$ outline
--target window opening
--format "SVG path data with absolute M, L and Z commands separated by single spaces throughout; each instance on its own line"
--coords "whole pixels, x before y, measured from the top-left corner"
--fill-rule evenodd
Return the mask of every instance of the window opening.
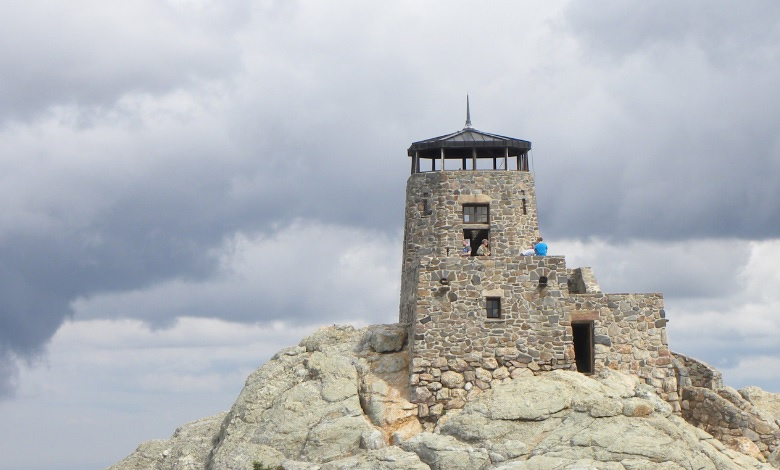
M 522 205 L 523 215 L 527 215 L 527 207 L 525 194 L 525 190 L 521 190 L 522 200 Z
M 472 223 L 485 224 L 489 223 L 489 210 L 488 205 L 463 205 L 463 223 Z
M 430 194 L 426 192 L 422 194 L 425 199 L 423 199 L 423 216 L 429 216 L 432 214 L 432 210 L 429 205 L 429 201 L 428 199 L 430 195 Z
M 481 157 L 476 160 L 476 170 L 491 170 L 495 169 L 494 167 L 493 158 L 485 158 Z
M 546 276 L 540 276 L 539 281 L 539 287 L 547 287 L 548 283 L 548 277 Z
M 592 374 L 594 370 L 594 321 L 587 321 L 585 322 L 572 322 L 573 341 L 577 371 L 584 374 Z
M 496 297 L 488 297 L 486 300 L 487 318 L 491 318 L 495 319 L 497 318 L 501 318 L 501 305 L 500 298 Z
M 471 248 L 471 256 L 476 256 L 483 239 L 488 239 L 490 242 L 489 233 L 489 229 L 463 229 L 463 239 L 469 240 Z M 493 248 L 491 245 L 491 253 Z
M 462 165 L 460 160 L 456 159 L 449 159 L 449 158 L 444 160 L 444 170 L 450 171 L 463 170 Z

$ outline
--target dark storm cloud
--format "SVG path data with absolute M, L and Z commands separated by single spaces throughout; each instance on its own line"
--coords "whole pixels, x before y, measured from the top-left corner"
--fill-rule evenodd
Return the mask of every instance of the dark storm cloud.
M 15 355 L 7 346 L 0 353 L 0 399 L 13 396 L 17 385 L 16 381 L 18 374 L 18 370 Z
M 279 226 L 300 217 L 326 222 L 381 227 L 394 232 L 402 221 L 402 187 L 407 164 L 402 148 L 391 150 L 386 141 L 397 139 L 398 130 L 387 132 L 379 125 L 372 129 L 345 128 L 336 102 L 323 99 L 320 104 L 332 109 L 291 109 L 274 116 L 273 109 L 284 110 L 284 97 L 274 102 L 264 101 L 266 113 L 243 112 L 240 105 L 219 111 L 230 115 L 229 124 L 213 123 L 205 112 L 191 111 L 185 120 L 174 115 L 161 118 L 136 108 L 133 126 L 105 111 L 97 111 L 87 127 L 48 121 L 40 130 L 21 128 L 6 132 L 4 144 L 13 158 L 7 161 L 8 172 L 2 180 L 7 195 L 0 239 L 0 282 L 5 290 L 1 307 L 0 347 L 20 357 L 35 355 L 70 314 L 72 300 L 108 292 L 144 289 L 166 280 L 199 281 L 215 274 L 216 262 L 211 250 L 236 231 L 273 234 Z M 170 324 L 180 314 L 219 314 L 252 322 L 263 318 L 238 300 L 223 310 L 207 299 L 195 312 L 172 309 L 129 313 L 157 326 Z M 317 306 L 294 296 L 304 302 L 251 298 L 253 304 L 279 305 L 275 311 L 303 310 L 300 319 L 310 318 Z M 57 141 L 56 147 L 35 138 L 39 132 Z M 392 171 L 398 178 L 385 178 Z
M 214 261 L 202 253 L 208 249 L 209 233 L 206 226 L 214 220 L 207 218 L 194 225 L 183 219 L 199 210 L 196 199 L 191 207 L 183 208 L 172 201 L 157 198 L 153 213 L 130 213 L 126 211 L 123 216 L 111 211 L 74 231 L 58 226 L 50 232 L 30 234 L 5 235 L 0 246 L 0 351 L 22 358 L 37 355 L 62 322 L 71 312 L 69 304 L 72 299 L 85 292 L 100 292 L 144 286 L 172 276 L 198 277 L 210 272 Z M 139 198 L 133 201 L 117 201 L 117 209 L 121 210 L 124 204 L 135 207 L 144 206 L 146 201 Z M 189 230 L 204 228 L 197 236 Z M 170 318 L 159 318 L 156 322 L 169 322 Z
M 159 2 L 80 4 L 76 11 L 55 3 L 23 3 L 5 6 L 0 53 L 4 67 L 0 97 L 4 117 L 12 122 L 2 143 L 7 169 L 3 183 L 6 200 L 0 235 L 0 284 L 3 290 L 0 312 L 0 348 L 4 360 L 2 393 L 10 391 L 14 357 L 36 356 L 70 312 L 73 299 L 105 292 L 141 289 L 167 279 L 199 280 L 214 273 L 215 261 L 209 250 L 235 230 L 272 232 L 274 224 L 306 214 L 332 220 L 355 218 L 354 197 L 347 197 L 350 178 L 343 178 L 344 152 L 334 145 L 344 133 L 344 128 L 295 128 L 295 115 L 278 114 L 271 120 L 273 110 L 295 109 L 288 96 L 263 95 L 243 114 L 238 95 L 233 109 L 219 109 L 236 120 L 227 127 L 186 105 L 191 100 L 219 108 L 219 80 L 236 79 L 238 48 L 233 36 L 248 18 L 239 1 L 193 14 Z M 181 93 L 171 104 L 145 103 L 146 96 Z M 144 319 L 156 325 L 170 323 L 179 312 L 173 311 Z M 52 119 L 36 117 L 63 106 L 67 111 Z M 272 15 L 283 8 L 266 4 L 259 13 Z M 365 195 L 376 195 L 377 185 L 366 184 Z M 340 179 L 342 184 L 322 185 L 321 181 Z M 265 41 L 261 46 L 275 52 L 276 45 Z M 266 115 L 254 115 L 255 109 L 266 109 Z M 319 115 L 298 109 L 303 116 Z M 301 200 L 292 194 L 308 195 Z
M 0 122 L 15 118 L 30 119 L 54 105 L 111 106 L 127 92 L 159 94 L 205 80 L 223 77 L 238 66 L 238 52 L 231 34 L 225 33 L 238 29 L 247 19 L 246 2 L 227 2 L 223 5 L 209 7 L 199 12 L 186 11 L 171 4 L 146 0 L 134 2 L 86 1 L 76 4 L 53 1 L 14 1 L 0 5 L 0 66 L 4 72 L 0 75 Z
M 220 267 L 213 277 L 203 280 L 176 279 L 133 291 L 119 291 L 80 298 L 72 305 L 81 320 L 103 318 L 111 311 L 110 318 L 137 318 L 155 326 L 162 319 L 172 320 L 178 317 L 214 317 L 217 311 L 220 319 L 245 323 L 263 323 L 278 322 L 302 326 L 326 322 L 352 323 L 367 322 L 382 323 L 394 321 L 397 309 L 399 280 L 400 237 L 389 238 L 381 232 L 337 225 L 297 221 L 273 233 L 260 233 L 250 236 L 239 234 L 227 240 L 217 249 Z

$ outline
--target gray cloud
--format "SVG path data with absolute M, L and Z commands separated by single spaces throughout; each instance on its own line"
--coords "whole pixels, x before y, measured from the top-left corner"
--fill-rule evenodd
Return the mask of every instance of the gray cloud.
M 10 346 L 4 346 L 2 351 L 0 351 L 0 398 L 3 398 L 13 396 L 15 392 L 17 384 L 16 382 L 19 372 L 15 356 L 10 350 Z
M 213 317 L 217 311 L 221 319 L 247 323 L 280 321 L 292 325 L 303 325 L 321 322 L 354 323 L 366 322 L 385 323 L 396 321 L 399 294 L 401 237 L 387 237 L 382 232 L 332 224 L 321 224 L 298 221 L 273 233 L 239 234 L 223 241 L 220 247 L 212 252 L 219 265 L 218 273 L 207 279 L 178 279 L 160 283 L 142 289 L 101 293 L 76 299 L 73 306 L 78 319 L 115 318 L 137 318 L 153 325 L 169 325 L 180 317 Z
M 0 116 L 10 119 L 31 119 L 53 105 L 65 106 L 69 105 L 111 107 L 126 93 L 149 93 L 155 95 L 186 87 L 203 80 L 219 78 L 236 71 L 239 65 L 238 50 L 233 34 L 245 24 L 248 18 L 248 3 L 235 1 L 208 5 L 198 11 L 160 2 L 142 1 L 129 3 L 117 2 L 83 1 L 78 4 L 39 0 L 32 2 L 5 2 L 0 9 L 0 61 L 4 72 L 0 81 Z
M 441 3 L 436 15 L 404 5 L 345 2 L 339 7 L 315 3 L 267 2 L 136 2 L 131 5 L 88 2 L 75 12 L 52 1 L 0 7 L 0 59 L 6 72 L 0 80 L 0 153 L 0 283 L 0 351 L 25 358 L 39 353 L 79 299 L 100 299 L 182 283 L 201 284 L 220 276 L 218 251 L 237 233 L 274 239 L 296 219 L 342 227 L 345 243 L 352 231 L 393 238 L 402 225 L 404 188 L 409 163 L 404 150 L 413 141 L 456 130 L 464 124 L 464 92 L 470 91 L 474 127 L 533 141 L 541 230 L 551 239 L 599 237 L 618 244 L 632 241 L 778 237 L 780 147 L 776 138 L 778 65 L 776 31 L 762 27 L 776 7 L 766 2 L 733 13 L 726 4 L 642 5 L 604 4 L 597 9 L 572 3 L 549 7 L 497 3 L 495 11 Z M 239 309 L 268 304 L 308 320 L 317 316 L 316 305 L 309 296 L 287 306 L 270 293 L 246 297 L 231 310 L 230 318 L 255 321 Z M 655 277 L 668 277 L 673 294 L 712 292 L 707 279 L 665 273 L 665 265 L 654 265 Z M 143 318 L 159 326 L 186 312 L 172 308 Z M 204 299 L 199 315 L 207 316 L 219 301 Z
M 568 266 L 590 266 L 599 281 L 602 291 L 612 293 L 645 292 L 659 292 L 675 303 L 695 301 L 701 303 L 696 310 L 702 310 L 704 299 L 726 309 L 726 300 L 744 291 L 750 278 L 743 273 L 751 254 L 751 246 L 737 239 L 693 239 L 685 241 L 633 241 L 625 243 L 613 243 L 606 240 L 595 239 L 586 241 L 587 250 L 581 241 L 556 240 L 550 242 L 552 252 L 566 254 Z
M 651 1 L 636 5 L 627 4 L 612 0 L 600 4 L 599 8 L 573 2 L 567 5 L 564 21 L 579 38 L 593 58 L 609 58 L 620 61 L 627 60 L 632 56 L 652 53 L 663 54 L 671 49 L 692 46 L 704 53 L 704 57 L 717 68 L 730 69 L 744 65 L 764 67 L 766 59 L 777 56 L 776 40 L 779 33 L 776 29 L 774 20 L 780 12 L 780 6 L 770 0 L 754 2 L 749 9 L 737 8 L 728 1 L 706 1 L 700 0 L 672 6 L 662 1 Z
M 540 197 L 554 204 L 543 220 L 553 232 L 571 236 L 589 234 L 614 238 L 678 239 L 713 236 L 751 238 L 775 238 L 780 231 L 776 213 L 780 212 L 778 190 L 773 177 L 780 168 L 780 145 L 773 129 L 780 118 L 778 96 L 772 84 L 780 80 L 780 69 L 771 58 L 780 53 L 776 28 L 767 27 L 779 8 L 773 2 L 756 3 L 754 11 L 737 13 L 728 3 L 687 4 L 671 7 L 652 2 L 634 6 L 612 1 L 597 9 L 575 3 L 569 4 L 563 18 L 585 57 L 595 62 L 585 63 L 583 94 L 567 104 L 579 120 L 589 113 L 600 125 L 596 134 L 575 125 L 568 134 L 547 142 L 556 126 L 548 124 L 536 139 L 540 178 Z M 592 219 L 583 206 L 601 215 Z M 540 143 L 549 151 L 542 155 Z M 563 145 L 561 139 L 573 140 Z

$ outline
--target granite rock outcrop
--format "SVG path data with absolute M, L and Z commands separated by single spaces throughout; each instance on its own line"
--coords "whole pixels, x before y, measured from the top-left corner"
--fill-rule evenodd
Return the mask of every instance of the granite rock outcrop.
M 149 441 L 109 470 L 251 470 L 256 463 L 264 468 L 289 470 L 426 469 L 562 470 L 568 469 L 638 470 L 642 469 L 689 470 L 779 469 L 777 448 L 758 449 L 755 441 L 711 435 L 703 426 L 695 427 L 656 394 L 655 388 L 635 376 L 607 369 L 593 376 L 562 370 L 508 377 L 487 390 L 475 391 L 461 409 L 446 410 L 435 424 L 420 418 L 419 405 L 409 402 L 409 358 L 405 325 L 379 325 L 360 329 L 342 326 L 324 327 L 297 345 L 283 350 L 252 374 L 229 412 L 183 425 L 167 440 Z M 718 384 L 705 389 L 756 414 L 767 437 L 777 429 L 780 396 L 752 387 L 731 394 Z M 690 366 L 678 370 L 696 376 Z M 694 387 L 692 381 L 683 381 L 683 387 Z

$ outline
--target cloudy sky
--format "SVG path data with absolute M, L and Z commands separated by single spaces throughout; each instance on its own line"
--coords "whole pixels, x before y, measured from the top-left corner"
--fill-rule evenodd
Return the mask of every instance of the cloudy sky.
M 144 440 L 169 437 L 178 425 L 228 409 L 250 373 L 277 350 L 296 343 L 320 325 L 387 323 L 397 319 L 404 195 L 410 143 L 463 128 L 468 91 L 474 128 L 532 141 L 541 230 L 555 255 L 566 255 L 569 267 L 592 266 L 605 292 L 664 292 L 671 348 L 719 367 L 731 387 L 756 385 L 780 394 L 780 196 L 777 181 L 780 170 L 780 4 L 773 0 L 739 3 L 720 1 L 475 1 L 113 0 L 10 0 L 0 3 L 0 436 L 4 467 L 43 470 L 99 469 L 119 461 Z

